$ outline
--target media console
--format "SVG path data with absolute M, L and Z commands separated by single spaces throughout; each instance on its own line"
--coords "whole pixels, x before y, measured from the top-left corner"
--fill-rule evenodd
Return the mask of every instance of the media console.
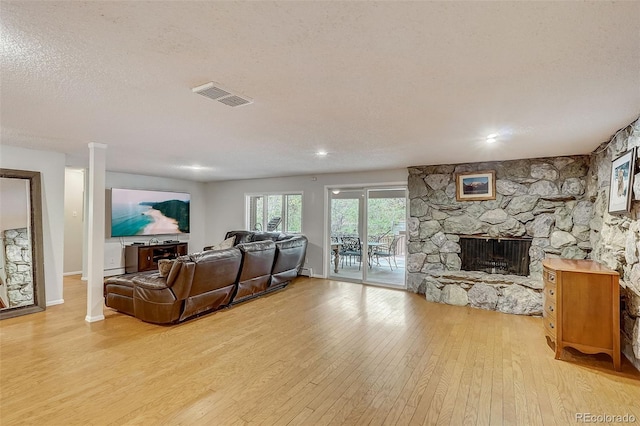
M 169 243 L 150 245 L 133 244 L 125 247 L 125 273 L 131 273 L 142 272 L 157 269 L 158 265 L 158 260 L 163 259 L 172 259 L 188 253 L 188 243 L 184 242 Z

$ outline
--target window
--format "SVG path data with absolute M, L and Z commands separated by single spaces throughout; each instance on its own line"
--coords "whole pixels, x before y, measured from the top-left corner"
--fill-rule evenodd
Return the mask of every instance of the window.
M 249 230 L 265 231 L 277 231 L 289 233 L 302 233 L 302 193 L 290 193 L 286 194 L 268 194 L 246 195 L 247 217 L 247 226 Z

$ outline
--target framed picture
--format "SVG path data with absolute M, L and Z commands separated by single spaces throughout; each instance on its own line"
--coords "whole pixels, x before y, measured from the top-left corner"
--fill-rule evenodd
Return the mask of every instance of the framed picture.
M 629 212 L 631 208 L 633 177 L 635 169 L 635 148 L 633 148 L 612 161 L 608 213 L 622 213 Z
M 493 200 L 496 198 L 495 181 L 495 171 L 480 171 L 476 172 L 468 172 L 456 174 L 456 197 L 457 201 L 472 201 Z

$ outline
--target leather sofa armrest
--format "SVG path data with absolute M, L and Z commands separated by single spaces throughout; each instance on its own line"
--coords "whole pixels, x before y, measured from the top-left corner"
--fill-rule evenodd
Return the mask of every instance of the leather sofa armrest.
M 187 298 L 190 294 L 196 266 L 195 262 L 181 262 L 182 266 L 172 282 L 171 287 L 175 295 L 178 300 L 183 300 Z
M 167 279 L 164 277 L 162 277 L 158 274 L 151 275 L 140 275 L 133 277 L 132 281 L 134 285 L 147 289 L 152 290 L 160 290 L 170 287 L 167 283 Z
M 168 277 L 162 277 L 158 274 L 144 275 L 138 275 L 132 279 L 134 286 L 139 287 L 146 290 L 157 291 L 168 289 L 174 294 L 177 300 L 181 300 L 186 299 L 189 295 L 195 270 L 195 263 L 191 262 L 179 262 L 179 264 L 174 266 Z

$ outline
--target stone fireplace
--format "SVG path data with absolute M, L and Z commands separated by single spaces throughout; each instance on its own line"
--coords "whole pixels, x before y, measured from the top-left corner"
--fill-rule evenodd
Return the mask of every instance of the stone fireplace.
M 410 167 L 408 180 L 410 205 L 410 218 L 407 224 L 409 235 L 407 265 L 409 290 L 424 294 L 429 301 L 496 310 L 501 312 L 532 315 L 541 315 L 542 261 L 545 257 L 560 257 L 574 259 L 591 258 L 620 273 L 622 350 L 629 360 L 640 370 L 640 173 L 634 180 L 634 199 L 630 213 L 612 215 L 607 212 L 612 160 L 633 147 L 640 148 L 640 120 L 636 120 L 595 149 L 591 155 L 518 160 L 511 161 Z M 510 238 L 530 238 L 528 277 L 464 270 L 462 247 L 464 237 L 505 239 Z M 455 173 L 472 172 L 491 170 L 496 172 L 496 200 L 456 202 Z
M 530 259 L 529 252 L 531 244 L 531 238 L 495 238 L 466 236 L 460 238 L 461 256 L 461 269 L 465 271 L 477 271 L 495 274 L 528 276 Z
M 426 295 L 428 300 L 457 305 L 467 305 L 509 313 L 532 315 L 542 315 L 542 261 L 545 257 L 586 258 L 591 249 L 589 223 L 592 217 L 593 203 L 586 193 L 590 160 L 589 156 L 561 157 L 467 164 L 410 167 L 408 181 L 410 205 L 408 257 L 407 264 L 409 289 Z M 478 201 L 456 201 L 456 173 L 486 171 L 496 171 L 496 200 Z

